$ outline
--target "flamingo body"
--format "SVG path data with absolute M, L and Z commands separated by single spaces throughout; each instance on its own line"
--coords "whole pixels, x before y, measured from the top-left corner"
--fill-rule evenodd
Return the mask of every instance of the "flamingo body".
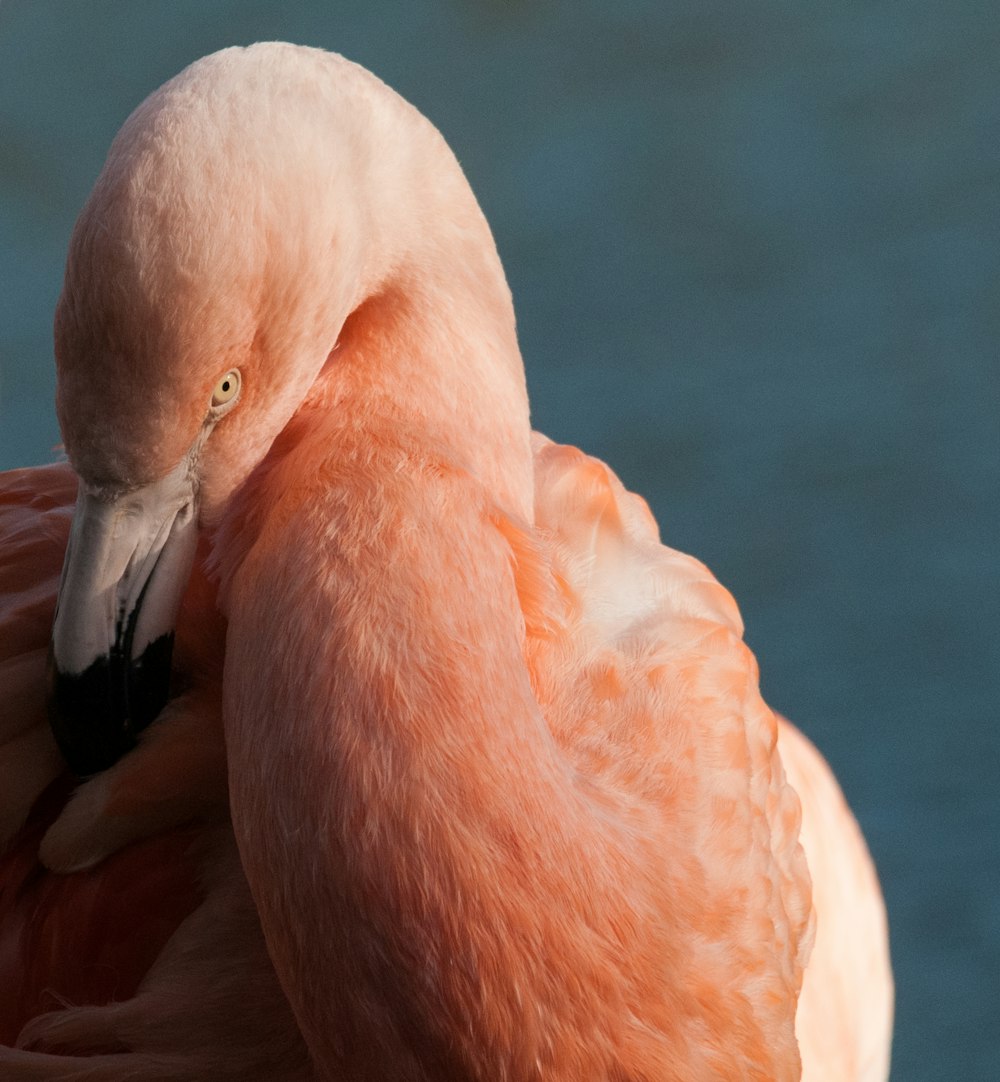
M 67 897 L 109 889 L 125 867 L 156 930 L 110 991 L 81 988 L 52 960 L 44 979 L 82 1006 L 11 1017 L 3 1036 L 31 1048 L 0 1051 L 0 1067 L 9 1079 L 221 1078 L 459 1080 L 874 1079 L 885 1071 L 891 998 L 880 897 L 860 835 L 818 753 L 764 705 L 734 601 L 700 563 L 662 545 L 650 511 L 600 462 L 531 433 L 510 297 L 489 231 L 454 159 L 430 124 L 362 69 L 318 50 L 263 44 L 205 58 L 160 90 L 127 121 L 74 234 L 57 321 L 60 420 L 82 490 L 63 580 L 63 599 L 75 598 L 81 561 L 117 538 L 100 532 L 118 507 L 163 491 L 201 519 L 202 539 L 187 586 L 158 571 L 140 596 L 180 593 L 173 697 L 134 750 L 82 785 L 41 837 L 34 802 L 61 768 L 43 716 L 43 659 L 74 486 L 66 467 L 7 476 L 9 519 L 1 518 L 3 666 L 18 674 L 0 764 L 18 782 L 1 808 L 12 882 L 37 845 L 55 886 L 42 903 L 57 928 Z M 24 895 L 1 895 L 0 981 L 31 965 Z M 54 660 L 88 645 L 62 600 Z M 821 1017 L 837 1017 L 844 1065 L 826 1071 Z M 171 518 L 136 542 L 173 553 Z M 43 546 L 16 540 L 48 516 L 59 524 Z M 878 1020 L 848 1009 L 865 980 Z M 813 898 L 819 910 L 815 979 L 807 967 L 814 931 Z M 818 854 L 811 886 L 799 835 L 804 839 Z M 32 621 L 12 598 L 28 583 Z M 839 912 L 865 914 L 853 938 Z

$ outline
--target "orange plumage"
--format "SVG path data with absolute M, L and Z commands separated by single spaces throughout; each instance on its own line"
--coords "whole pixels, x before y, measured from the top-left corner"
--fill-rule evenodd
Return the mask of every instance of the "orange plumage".
M 97 958 L 115 928 L 134 927 L 138 948 L 90 1002 L 34 1018 L 20 1036 L 34 1051 L 0 1051 L 4 1078 L 670 1080 L 884 1078 L 891 998 L 880 896 L 859 834 L 818 754 L 764 705 L 734 601 L 701 564 L 662 545 L 649 510 L 602 463 L 531 433 L 510 298 L 488 229 L 456 163 L 433 128 L 373 77 L 329 53 L 273 45 L 226 51 L 193 65 L 138 109 L 121 133 L 74 235 L 57 323 L 60 422 L 82 487 L 54 639 L 56 669 L 100 639 L 69 602 L 110 585 L 86 563 L 93 551 L 148 586 L 122 594 L 121 614 L 144 604 L 156 629 L 181 588 L 173 698 L 136 748 L 83 785 L 47 831 L 20 825 L 60 764 L 42 717 L 42 666 L 73 487 L 67 468 L 8 475 L 0 551 L 10 575 L 0 581 L 1 664 L 17 677 L 0 770 L 23 779 L 0 810 L 13 844 L 3 868 L 14 890 L 0 896 L 0 986 L 38 963 L 38 929 L 58 926 L 70 896 L 94 906 L 125 876 L 124 910 L 147 912 L 156 929 L 143 934 L 110 904 L 92 927 Z M 167 558 L 189 512 L 199 515 L 203 540 L 187 587 Z M 62 954 L 45 969 L 54 992 L 82 1004 L 91 990 Z M 821 1048 L 821 1017 L 836 1018 L 846 1056 L 832 1074 Z M 852 941 L 834 918 L 824 940 L 824 907 L 854 905 L 865 921 Z M 36 846 L 53 873 L 29 872 L 44 888 L 39 907 L 18 888 Z M 49 516 L 56 525 L 44 546 L 17 540 Z M 240 394 L 221 402 L 211 390 L 228 371 Z M 816 979 L 810 979 L 814 897 L 819 912 Z M 166 492 L 169 515 L 137 525 Z M 846 1009 L 866 981 L 871 1011 Z M 28 583 L 33 624 L 12 599 Z M 6 1021 L 9 1042 L 32 1006 Z M 808 789 L 802 806 L 785 773 Z

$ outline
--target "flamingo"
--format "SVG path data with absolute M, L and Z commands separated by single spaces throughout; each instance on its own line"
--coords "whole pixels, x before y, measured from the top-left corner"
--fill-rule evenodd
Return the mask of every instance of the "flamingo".
M 764 705 L 735 602 L 700 562 L 663 545 L 649 510 L 601 461 L 532 433 L 510 295 L 490 232 L 455 159 L 433 126 L 371 74 L 337 55 L 283 43 L 224 50 L 196 62 L 143 102 L 123 126 L 73 233 L 55 327 L 59 418 L 69 462 L 0 477 L 0 846 L 0 1075 L 6 1079 L 334 1080 L 872 1080 L 887 1077 L 892 1004 L 884 909 L 865 843 L 826 764 L 808 740 Z

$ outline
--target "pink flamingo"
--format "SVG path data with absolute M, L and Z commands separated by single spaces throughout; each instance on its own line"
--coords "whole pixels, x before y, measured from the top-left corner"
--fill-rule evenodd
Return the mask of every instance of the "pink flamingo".
M 6 1079 L 529 1080 L 885 1079 L 893 998 L 881 897 L 863 841 L 826 765 L 809 742 L 765 707 L 734 602 L 699 562 L 663 546 L 648 510 L 601 462 L 532 434 L 510 296 L 489 230 L 454 158 L 430 124 L 365 70 L 319 50 L 274 44 L 222 51 L 191 66 L 144 102 L 123 127 L 74 232 L 56 322 L 59 417 L 71 465 L 4 474 L 0 491 L 0 777 L 0 998 L 0 1075 Z M 49 693 L 51 730 L 44 717 L 46 653 L 58 586 Z M 86 779 L 66 803 L 61 758 Z M 174 624 L 173 697 L 164 705 Z

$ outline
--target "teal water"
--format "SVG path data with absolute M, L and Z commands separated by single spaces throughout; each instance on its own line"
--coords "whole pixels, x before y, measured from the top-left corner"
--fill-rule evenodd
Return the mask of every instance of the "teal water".
M 457 152 L 494 228 L 514 291 L 537 428 L 606 458 L 652 505 L 670 544 L 701 556 L 739 599 L 770 703 L 798 721 L 828 755 L 865 830 L 882 875 L 890 913 L 898 998 L 895 1081 L 1000 1079 L 1000 768 L 997 551 L 1000 460 L 1000 18 L 976 0 L 801 4 L 790 0 L 531 3 L 513 0 L 369 3 L 155 0 L 0 0 L 0 469 L 47 460 L 59 438 L 52 411 L 51 321 L 68 234 L 115 131 L 138 100 L 191 60 L 224 45 L 277 37 L 335 49 L 367 65 L 430 116 Z

